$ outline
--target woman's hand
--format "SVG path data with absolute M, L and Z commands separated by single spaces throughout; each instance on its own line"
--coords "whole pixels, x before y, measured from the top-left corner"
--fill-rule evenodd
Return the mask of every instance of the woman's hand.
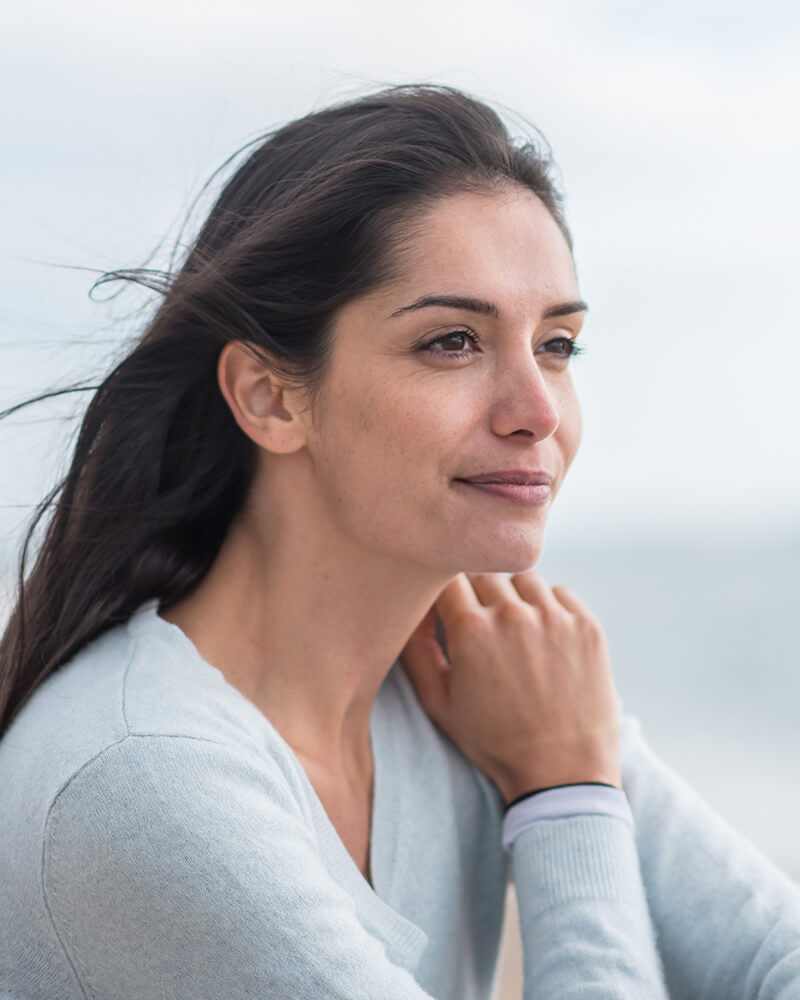
M 426 712 L 474 764 L 496 783 L 507 802 L 529 791 L 560 784 L 599 781 L 622 787 L 619 762 L 619 712 L 604 632 L 590 611 L 566 586 L 549 587 L 534 570 L 508 577 L 496 573 L 460 574 L 447 585 L 407 643 L 400 657 Z M 435 636 L 437 612 L 446 633 L 447 659 Z

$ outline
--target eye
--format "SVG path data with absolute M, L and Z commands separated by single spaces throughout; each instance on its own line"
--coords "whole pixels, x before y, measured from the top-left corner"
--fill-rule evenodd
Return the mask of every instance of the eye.
M 466 329 L 458 329 L 447 333 L 419 347 L 418 350 L 440 357 L 454 358 L 458 360 L 472 356 L 476 352 L 466 347 L 476 348 L 480 341 L 477 335 Z M 572 337 L 562 336 L 549 340 L 540 347 L 538 353 L 543 351 L 557 359 L 566 361 L 584 351 L 585 347 L 576 343 Z
M 436 356 L 442 356 L 459 359 L 469 357 L 474 351 L 465 349 L 468 344 L 475 348 L 479 342 L 479 338 L 469 330 L 459 329 L 443 335 L 423 345 L 419 349 L 427 352 Z
M 546 352 L 551 354 L 556 358 L 568 360 L 570 357 L 577 356 L 585 351 L 585 347 L 581 345 L 577 344 L 575 340 L 569 337 L 559 337 L 551 340 L 542 345 L 546 350 Z

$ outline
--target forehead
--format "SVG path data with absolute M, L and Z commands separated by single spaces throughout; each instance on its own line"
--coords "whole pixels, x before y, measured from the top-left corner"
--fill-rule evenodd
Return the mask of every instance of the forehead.
M 397 280 L 378 291 L 381 297 L 392 298 L 429 284 L 432 291 L 461 291 L 529 302 L 530 306 L 549 298 L 576 297 L 577 284 L 572 256 L 564 234 L 544 204 L 529 190 L 511 187 L 495 193 L 459 193 L 442 198 L 416 220 L 412 235 L 399 247 Z

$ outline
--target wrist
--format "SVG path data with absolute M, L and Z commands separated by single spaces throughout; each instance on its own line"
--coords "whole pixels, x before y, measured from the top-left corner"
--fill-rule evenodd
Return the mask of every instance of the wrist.
M 552 770 L 545 774 L 535 772 L 528 775 L 518 775 L 494 780 L 503 797 L 507 808 L 516 801 L 553 788 L 587 784 L 605 785 L 616 788 L 622 789 L 622 780 L 619 767 L 609 766 L 602 768 L 579 768 L 560 771 Z
M 607 782 L 593 781 L 582 781 L 578 782 L 572 782 L 540 788 L 523 793 L 509 801 L 506 801 L 505 811 L 506 813 L 514 806 L 522 802 L 527 801 L 542 793 L 559 789 L 590 786 L 609 788 L 622 791 L 621 785 L 612 784 Z

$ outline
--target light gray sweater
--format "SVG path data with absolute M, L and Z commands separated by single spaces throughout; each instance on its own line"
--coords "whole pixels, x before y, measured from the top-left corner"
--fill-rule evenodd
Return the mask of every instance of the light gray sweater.
M 508 856 L 501 846 L 502 800 L 497 790 L 427 717 L 399 663 L 391 668 L 370 717 L 375 776 L 370 856 L 373 886 L 365 880 L 342 843 L 294 754 L 263 714 L 205 661 L 179 629 L 160 619 L 151 603 L 126 624 L 106 633 L 49 678 L 28 703 L 0 744 L 0 988 L 18 1000 L 69 1000 L 73 998 L 327 1000 L 466 1000 L 490 996 L 495 972 L 507 879 L 513 875 L 520 908 L 527 1000 L 703 998 L 707 1000 L 797 1000 L 800 996 L 800 890 L 651 754 L 633 717 L 623 717 L 623 784 L 635 817 L 635 835 L 621 819 L 598 815 L 539 822 L 518 836 Z

